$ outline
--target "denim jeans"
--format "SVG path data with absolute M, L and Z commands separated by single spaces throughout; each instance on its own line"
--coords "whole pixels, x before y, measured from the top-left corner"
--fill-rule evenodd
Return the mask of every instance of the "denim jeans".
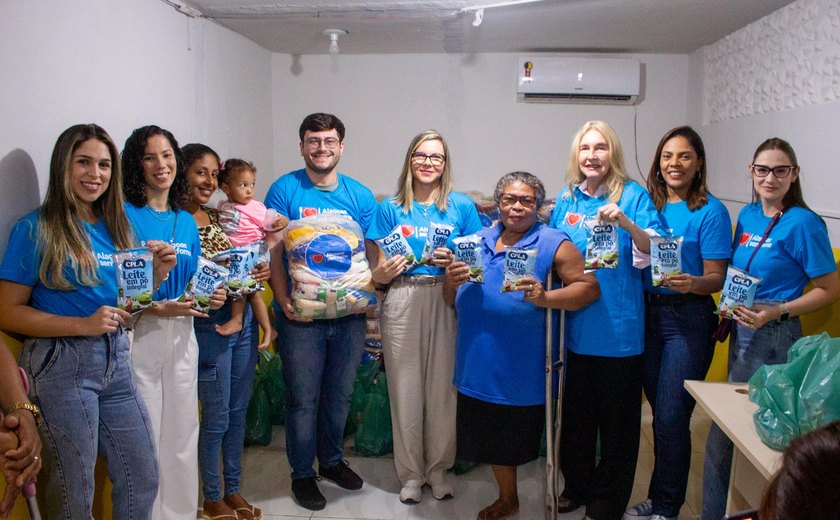
M 245 306 L 242 331 L 228 337 L 217 334 L 215 327 L 229 321 L 232 307 L 229 302 L 217 311 L 210 311 L 210 318 L 196 318 L 194 324 L 197 341 L 199 346 L 198 393 L 202 408 L 198 447 L 204 499 L 208 501 L 217 501 L 223 498 L 221 482 L 220 458 L 223 466 L 224 496 L 240 493 L 241 461 L 244 445 L 245 418 L 253 386 L 258 355 L 257 344 L 258 330 L 249 305 Z
M 312 466 L 316 456 L 321 467 L 333 467 L 341 461 L 343 456 L 343 435 L 356 371 L 359 365 L 365 338 L 365 315 L 353 315 L 341 318 L 300 322 L 288 320 L 281 311 L 277 317 L 279 353 L 283 364 L 283 373 L 287 388 L 286 429 L 286 448 L 293 479 L 312 477 L 316 474 Z
M 113 483 L 112 500 L 114 518 L 137 519 L 149 518 L 158 487 L 158 473 L 152 430 L 144 403 L 137 392 L 131 369 L 129 338 L 123 329 L 110 334 L 86 337 L 38 338 L 25 341 L 19 361 L 31 380 L 30 399 L 41 407 L 46 426 L 41 429 L 44 446 L 44 469 L 38 478 L 42 506 L 46 518 L 90 519 L 94 495 L 94 469 L 98 454 L 107 460 L 108 474 Z
M 654 449 L 655 461 L 647 496 L 653 501 L 653 513 L 675 518 L 685 500 L 691 457 L 690 419 L 696 402 L 684 388 L 684 380 L 704 379 L 712 360 L 715 342 L 713 335 L 717 325 L 714 301 L 710 297 L 677 304 L 646 304 L 646 324 L 645 349 L 643 355 L 643 387 L 653 410 Z
M 786 363 L 789 349 L 803 334 L 799 318 L 792 318 L 785 322 L 772 321 L 757 330 L 734 324 L 730 339 L 729 358 L 729 382 L 746 382 L 761 365 Z M 725 513 L 733 449 L 733 443 L 717 425 L 713 423 L 708 436 L 704 464 L 703 483 L 702 516 L 703 520 L 719 520 Z

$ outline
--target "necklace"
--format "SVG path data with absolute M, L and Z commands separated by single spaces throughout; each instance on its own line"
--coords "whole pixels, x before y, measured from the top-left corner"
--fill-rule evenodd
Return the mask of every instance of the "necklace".
M 431 208 L 431 207 L 434 203 L 434 201 L 424 203 L 417 201 L 415 201 L 422 211 L 424 219 L 428 217 L 428 212 Z
M 157 211 L 147 204 L 146 203 L 145 207 L 150 214 L 157 220 L 161 222 L 165 222 L 171 219 L 173 212 L 169 209 L 162 211 Z M 167 216 L 164 218 L 160 217 L 163 215 Z

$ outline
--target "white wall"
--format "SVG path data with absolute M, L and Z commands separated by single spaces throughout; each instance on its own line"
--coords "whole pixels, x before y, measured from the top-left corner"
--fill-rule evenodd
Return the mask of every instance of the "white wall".
M 276 142 L 274 159 L 278 174 L 302 167 L 297 129 L 304 116 L 316 111 L 331 112 L 340 117 L 347 127 L 346 146 L 340 169 L 368 185 L 377 194 L 393 194 L 408 144 L 415 134 L 430 127 L 441 131 L 449 143 L 456 188 L 461 191 L 476 190 L 490 194 L 500 175 L 516 169 L 530 171 L 542 179 L 550 196 L 557 194 L 565 173 L 571 140 L 576 130 L 588 119 L 605 119 L 616 128 L 623 145 L 629 170 L 636 171 L 634 117 L 638 117 L 638 161 L 646 173 L 661 134 L 671 127 L 685 123 L 687 115 L 688 55 L 627 55 L 643 62 L 643 100 L 637 107 L 619 106 L 520 103 L 516 101 L 517 54 L 443 55 L 374 55 L 296 56 L 276 54 L 273 58 L 274 114 Z
M 692 54 L 690 58 L 689 120 L 699 129 L 707 149 L 710 183 L 713 193 L 726 199 L 734 218 L 742 206 L 751 199 L 751 184 L 747 168 L 758 145 L 767 138 L 775 136 L 788 140 L 795 149 L 801 169 L 801 180 L 806 202 L 826 220 L 833 247 L 840 247 L 840 177 L 838 173 L 837 149 L 840 144 L 840 37 L 840 11 L 835 0 L 798 0 Z
M 236 154 L 254 161 L 258 165 L 268 165 L 273 157 L 271 110 L 271 53 L 248 40 L 207 20 L 191 20 L 156 0 L 88 0 L 84 2 L 5 0 L 0 5 L 0 118 L 4 129 L 0 136 L 0 255 L 5 250 L 7 234 L 15 218 L 38 206 L 46 190 L 51 150 L 59 133 L 75 123 L 94 122 L 108 130 L 120 149 L 133 128 L 154 123 L 172 131 L 181 144 L 198 141 L 206 143 L 223 155 Z

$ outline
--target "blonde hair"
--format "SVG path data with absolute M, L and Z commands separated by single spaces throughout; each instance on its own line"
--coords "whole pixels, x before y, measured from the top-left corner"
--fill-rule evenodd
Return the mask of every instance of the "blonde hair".
M 585 134 L 591 130 L 597 131 L 604 137 L 610 153 L 609 168 L 605 182 L 607 187 L 608 199 L 612 202 L 619 202 L 624 186 L 628 180 L 621 145 L 615 130 L 606 122 L 598 120 L 593 120 L 585 123 L 578 131 L 572 141 L 565 182 L 568 189 L 565 196 L 574 197 L 574 188 L 586 179 L 585 175 L 581 172 L 578 159 L 580 144 Z
M 105 130 L 94 124 L 82 124 L 70 127 L 59 136 L 52 153 L 47 193 L 39 212 L 38 221 L 39 231 L 37 240 L 40 257 L 39 280 L 47 287 L 59 290 L 73 290 L 74 286 L 65 274 L 65 267 L 69 264 L 69 268 L 76 283 L 86 286 L 95 286 L 101 283 L 98 271 L 98 262 L 92 251 L 92 245 L 84 224 L 84 211 L 72 188 L 71 178 L 72 156 L 82 143 L 96 139 L 107 146 L 111 159 L 111 175 L 108 188 L 92 205 L 94 215 L 102 219 L 117 249 L 126 249 L 132 247 L 132 231 L 123 207 L 120 161 L 116 146 Z
M 397 205 L 402 207 L 403 214 L 408 214 L 411 210 L 414 198 L 413 189 L 413 176 L 411 170 L 412 155 L 419 147 L 424 142 L 435 140 L 440 141 L 443 147 L 445 158 L 443 171 L 438 182 L 438 194 L 434 203 L 441 212 L 446 211 L 449 196 L 451 192 L 452 178 L 448 145 L 441 134 L 435 130 L 425 130 L 414 137 L 407 150 L 401 174 L 398 180 L 397 192 L 395 196 Z

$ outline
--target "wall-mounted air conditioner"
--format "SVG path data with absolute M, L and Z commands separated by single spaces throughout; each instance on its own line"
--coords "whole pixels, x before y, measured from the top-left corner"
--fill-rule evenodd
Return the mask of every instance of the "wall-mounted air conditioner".
M 527 57 L 518 59 L 517 86 L 518 99 L 527 102 L 599 103 L 613 104 L 634 104 L 639 96 L 641 67 L 639 61 L 620 58 L 575 58 L 553 57 Z

